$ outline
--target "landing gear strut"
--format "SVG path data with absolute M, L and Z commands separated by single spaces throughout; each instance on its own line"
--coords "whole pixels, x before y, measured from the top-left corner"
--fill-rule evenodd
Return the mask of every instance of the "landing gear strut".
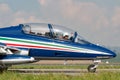
M 96 68 L 98 67 L 98 63 L 102 62 L 100 61 L 102 60 L 94 60 L 94 64 L 89 65 L 87 69 L 88 69 L 88 72 L 93 72 L 91 73 L 96 72 Z
M 9 66 L 0 65 L 0 73 L 4 73 L 2 72 L 7 71 L 8 67 Z

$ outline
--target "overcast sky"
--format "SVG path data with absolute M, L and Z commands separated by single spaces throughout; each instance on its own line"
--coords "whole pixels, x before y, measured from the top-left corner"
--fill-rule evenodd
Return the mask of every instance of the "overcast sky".
M 0 27 L 4 27 L 14 25 L 16 25 L 20 23 L 34 22 L 47 23 L 51 23 L 66 26 L 74 30 L 79 32 L 81 35 L 82 36 L 89 41 L 103 45 L 110 46 L 120 46 L 120 0 L 0 0 Z

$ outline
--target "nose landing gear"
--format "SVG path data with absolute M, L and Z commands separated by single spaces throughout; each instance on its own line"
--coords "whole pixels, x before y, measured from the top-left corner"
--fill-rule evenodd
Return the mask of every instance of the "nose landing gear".
M 94 64 L 89 65 L 87 69 L 88 69 L 88 72 L 92 72 L 92 73 L 96 72 L 96 68 L 98 67 L 98 63 L 102 62 L 100 61 L 102 60 L 94 60 Z
M 89 65 L 87 69 L 88 69 L 88 72 L 96 72 L 96 68 L 94 64 L 90 64 L 92 65 Z

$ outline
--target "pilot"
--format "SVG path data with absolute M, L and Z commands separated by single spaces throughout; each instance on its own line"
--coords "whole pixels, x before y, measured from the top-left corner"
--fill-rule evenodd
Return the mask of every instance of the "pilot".
M 63 36 L 64 41 L 65 40 L 69 40 L 69 36 L 68 33 L 64 33 Z

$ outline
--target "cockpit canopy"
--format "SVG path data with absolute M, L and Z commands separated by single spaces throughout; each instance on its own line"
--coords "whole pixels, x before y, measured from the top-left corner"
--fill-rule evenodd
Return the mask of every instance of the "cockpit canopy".
M 87 44 L 89 43 L 80 36 L 79 35 L 78 33 L 70 29 L 63 26 L 56 25 L 50 24 L 36 23 L 32 23 L 30 24 L 23 24 L 23 31 L 24 33 L 37 36 L 49 38 L 60 40 L 67 41 L 69 41 L 82 44 Z

